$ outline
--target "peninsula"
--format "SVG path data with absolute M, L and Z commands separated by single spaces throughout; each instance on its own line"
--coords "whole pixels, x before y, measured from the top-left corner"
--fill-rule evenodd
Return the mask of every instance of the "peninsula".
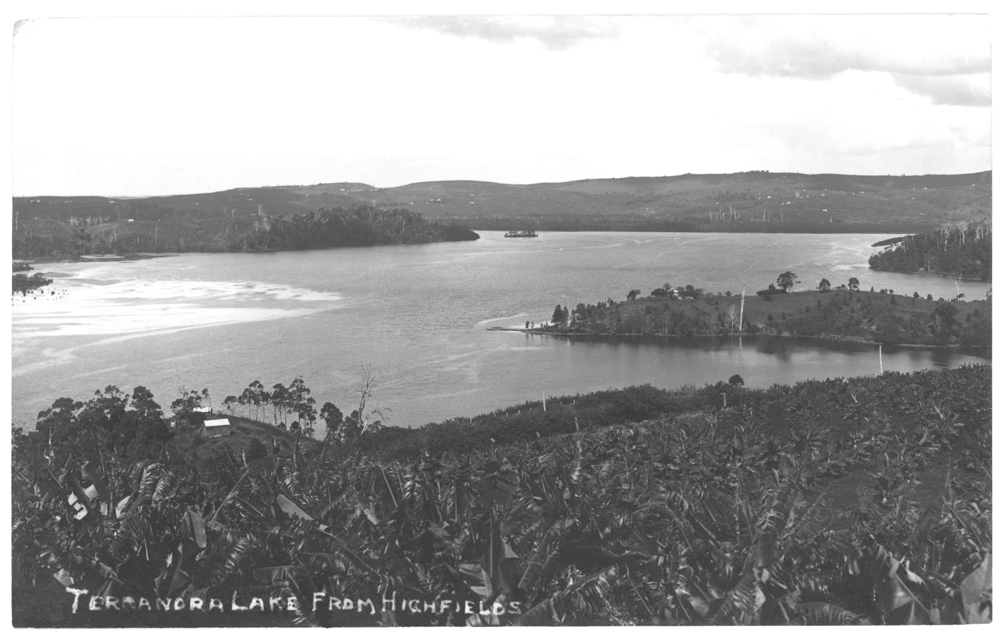
M 875 243 L 874 247 L 885 246 L 884 250 L 871 256 L 868 264 L 872 269 L 907 273 L 922 272 L 968 280 L 990 280 L 992 256 L 992 224 L 989 219 L 971 223 L 964 222 L 947 225 L 932 232 L 900 237 Z
M 778 285 L 745 296 L 712 293 L 689 285 L 674 287 L 668 283 L 643 297 L 638 289 L 628 292 L 623 302 L 610 299 L 593 304 L 580 303 L 574 308 L 556 305 L 551 322 L 528 331 L 562 335 L 594 335 L 609 336 L 632 335 L 693 337 L 743 334 L 792 335 L 897 345 L 991 347 L 991 304 L 989 300 L 979 301 L 947 300 L 930 296 L 901 296 L 888 289 L 861 291 L 855 277 L 834 289 L 827 279 L 820 280 L 818 290 L 790 292 L 797 281 L 794 272 L 785 272 L 777 279 Z

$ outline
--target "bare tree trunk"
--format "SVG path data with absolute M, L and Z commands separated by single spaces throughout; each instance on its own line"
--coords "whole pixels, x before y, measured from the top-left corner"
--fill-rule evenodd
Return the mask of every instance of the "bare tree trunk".
M 742 333 L 743 320 L 745 299 L 745 282 L 742 286 L 741 298 L 740 313 L 740 329 Z

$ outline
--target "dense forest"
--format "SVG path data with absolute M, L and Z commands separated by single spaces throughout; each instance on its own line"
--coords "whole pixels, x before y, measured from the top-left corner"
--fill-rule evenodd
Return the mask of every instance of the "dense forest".
M 827 279 L 820 280 L 815 291 L 788 293 L 797 282 L 795 274 L 787 271 L 777 278 L 778 285 L 749 296 L 742 304 L 739 296 L 712 293 L 689 285 L 674 287 L 667 283 L 643 298 L 639 289 L 630 290 L 620 302 L 611 298 L 594 304 L 579 303 L 575 308 L 556 306 L 551 322 L 534 330 L 553 334 L 697 336 L 738 334 L 791 335 L 845 339 L 886 344 L 911 344 L 941 346 L 991 346 L 992 310 L 990 301 L 978 301 L 897 295 L 890 289 L 861 291 L 856 277 L 835 288 Z
M 910 273 L 920 271 L 966 279 L 991 281 L 992 238 L 991 220 L 969 223 L 965 222 L 949 224 L 933 232 L 897 238 L 883 251 L 872 255 L 869 259 L 871 269 Z
M 115 216 L 90 214 L 60 218 L 20 219 L 13 233 L 12 247 L 14 258 L 72 258 L 90 255 L 128 255 L 170 252 L 213 251 L 247 251 L 420 243 L 479 239 L 478 235 L 463 226 L 439 221 L 428 221 L 419 213 L 404 209 L 385 210 L 366 205 L 295 213 L 287 215 L 264 214 L 261 206 L 256 213 L 236 215 L 236 210 L 225 210 L 224 214 L 201 215 L 158 207 L 150 203 L 133 202 L 115 209 Z
M 86 404 L 61 398 L 44 414 L 38 431 L 14 433 L 12 469 L 13 612 L 15 626 L 372 625 L 509 624 L 533 625 L 742 624 L 947 624 L 991 621 L 991 368 L 985 365 L 948 370 L 809 382 L 760 390 L 742 388 L 739 376 L 704 388 L 663 391 L 648 386 L 556 399 L 414 430 L 382 428 L 325 444 L 292 436 L 254 453 L 236 449 L 241 437 L 200 439 L 208 459 L 167 449 L 195 428 L 171 427 L 148 391 L 136 387 L 131 397 L 110 388 Z M 172 405 L 180 412 L 199 400 L 193 391 Z
M 395 244 L 406 244 L 451 241 L 477 240 L 479 236 L 466 227 L 424 220 L 421 214 L 407 210 L 383 210 L 370 206 L 361 206 L 349 210 L 341 208 L 330 210 L 324 208 L 317 211 L 261 220 L 249 234 L 242 235 L 230 244 L 230 248 L 236 250 L 283 250 Z

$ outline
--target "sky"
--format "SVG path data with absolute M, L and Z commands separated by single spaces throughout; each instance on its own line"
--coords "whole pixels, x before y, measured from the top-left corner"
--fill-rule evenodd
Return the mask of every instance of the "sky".
M 753 15 L 430 15 L 144 17 L 33 18 L 14 25 L 11 109 L 13 194 L 133 196 L 215 191 L 238 187 L 351 181 L 386 187 L 421 181 L 468 179 L 512 183 L 761 170 L 813 173 L 888 174 L 965 173 L 992 169 L 990 15 L 757 14 Z

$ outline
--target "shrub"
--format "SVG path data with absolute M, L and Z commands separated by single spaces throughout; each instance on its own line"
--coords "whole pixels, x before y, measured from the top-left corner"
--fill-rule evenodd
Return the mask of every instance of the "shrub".
M 266 458 L 268 453 L 267 447 L 257 438 L 253 436 L 247 446 L 246 451 L 246 456 L 247 460 L 254 460 Z

